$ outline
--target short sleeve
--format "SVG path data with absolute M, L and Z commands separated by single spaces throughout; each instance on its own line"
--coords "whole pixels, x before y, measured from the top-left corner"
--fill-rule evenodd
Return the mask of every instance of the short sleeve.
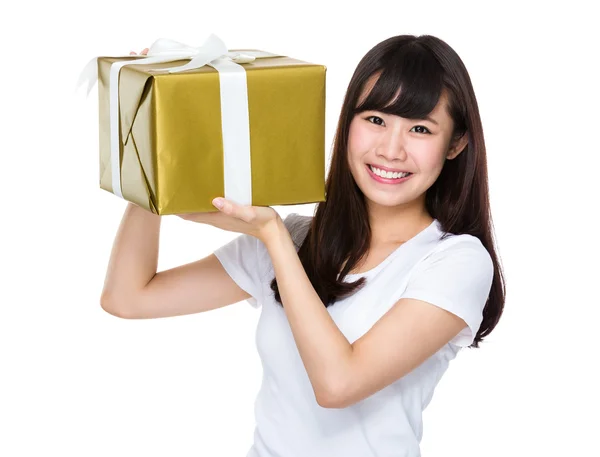
M 259 308 L 263 300 L 262 278 L 261 273 L 263 269 L 261 262 L 263 261 L 265 248 L 263 243 L 258 238 L 245 234 L 241 234 L 224 245 L 214 251 L 214 254 L 237 285 L 252 296 L 246 301 L 255 308 Z
M 241 234 L 226 244 L 215 250 L 214 253 L 235 283 L 253 297 L 245 300 L 255 308 L 260 308 L 266 298 L 265 291 L 270 292 L 270 283 L 274 275 L 274 271 L 270 256 L 264 243 L 257 238 L 246 234 Z M 305 236 L 312 217 L 291 213 L 285 217 L 283 221 L 291 236 L 297 251 Z
M 494 272 L 494 266 L 491 256 L 478 238 L 467 234 L 453 237 L 442 243 L 439 248 L 420 262 L 415 268 L 401 297 L 419 299 L 446 310 L 463 319 L 467 325 L 450 342 L 461 347 L 465 347 L 471 345 L 480 327 L 483 317 L 483 310 L 490 293 Z

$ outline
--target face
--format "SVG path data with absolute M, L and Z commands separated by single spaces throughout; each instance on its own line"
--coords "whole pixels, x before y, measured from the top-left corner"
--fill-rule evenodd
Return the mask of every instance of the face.
M 429 119 L 408 119 L 376 111 L 366 111 L 356 115 L 351 122 L 349 134 L 348 154 L 350 169 L 358 186 L 365 196 L 369 208 L 405 206 L 418 206 L 423 210 L 425 203 L 425 192 L 435 182 L 443 167 L 445 160 L 455 158 L 462 150 L 466 144 L 467 134 L 450 150 L 449 146 L 453 127 L 453 121 L 446 111 L 447 96 L 444 92 L 434 110 L 429 115 Z M 372 77 L 365 86 L 360 101 L 362 101 L 376 80 Z M 402 175 L 379 175 L 388 171 L 400 171 L 412 173 L 403 179 Z M 370 170 L 370 164 L 380 170 Z

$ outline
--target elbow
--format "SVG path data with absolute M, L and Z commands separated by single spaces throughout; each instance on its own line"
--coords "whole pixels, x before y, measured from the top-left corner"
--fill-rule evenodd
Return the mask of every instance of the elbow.
M 342 408 L 344 407 L 340 401 L 335 396 L 331 395 L 322 395 L 318 397 L 317 398 L 317 403 L 323 408 L 331 409 L 338 408 Z
M 317 397 L 317 404 L 323 408 L 331 409 L 329 408 L 338 408 L 336 407 L 334 402 L 329 399 L 329 397 L 327 397 L 323 398 L 321 395 L 321 397 Z
M 126 311 L 125 307 L 115 305 L 113 301 L 110 300 L 107 296 L 103 295 L 100 300 L 100 305 L 103 310 L 109 314 L 119 318 L 126 319 L 130 319 L 133 317 Z
M 352 398 L 347 396 L 339 395 L 331 395 L 331 393 L 328 397 L 322 398 L 318 401 L 319 405 L 324 408 L 335 409 L 341 409 L 349 407 L 358 402 L 358 400 Z
M 331 389 L 322 389 L 324 390 L 316 394 L 316 400 L 319 406 L 326 408 L 341 408 L 345 407 L 339 389 L 329 388 Z
M 317 402 L 321 407 L 326 408 L 342 409 L 351 406 L 364 398 L 358 393 L 356 384 L 352 382 L 353 377 L 345 377 L 345 382 L 338 380 L 338 382 L 329 384 L 327 389 L 321 389 L 321 393 L 317 398 Z

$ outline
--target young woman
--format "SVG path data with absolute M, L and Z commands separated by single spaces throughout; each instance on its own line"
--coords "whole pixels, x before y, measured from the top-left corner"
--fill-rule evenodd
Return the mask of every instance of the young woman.
M 125 318 L 155 318 L 208 311 L 244 300 L 261 309 L 255 342 L 263 364 L 263 381 L 255 403 L 256 429 L 249 457 L 280 457 L 419 456 L 422 433 L 422 414 L 448 365 L 462 347 L 476 347 L 496 327 L 503 310 L 505 293 L 503 276 L 493 242 L 489 202 L 484 138 L 477 103 L 468 73 L 455 51 L 437 37 L 400 35 L 377 44 L 359 62 L 346 93 L 335 138 L 332 161 L 326 182 L 326 201 L 317 204 L 314 218 L 294 213 L 282 220 L 271 207 L 238 206 L 227 200 L 216 212 L 181 215 L 185 218 L 242 234 L 202 260 L 157 273 L 160 217 L 129 203 L 115 240 L 101 304 L 107 312 Z

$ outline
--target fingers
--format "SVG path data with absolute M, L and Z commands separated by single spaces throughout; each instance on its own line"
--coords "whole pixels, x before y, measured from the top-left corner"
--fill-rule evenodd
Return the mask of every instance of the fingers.
M 141 51 L 140 55 L 147 55 L 148 51 L 149 53 L 149 48 L 143 48 L 145 49 Z M 137 55 L 137 53 L 133 51 L 132 52 L 131 50 L 129 55 Z
M 244 221 L 244 222 L 251 223 L 256 217 L 255 209 L 251 206 L 245 206 L 239 205 L 225 199 L 223 207 L 219 211 L 228 215 L 236 217 Z
M 201 223 L 209 224 L 211 225 L 219 220 L 220 216 L 218 211 L 211 211 L 213 212 L 193 213 L 187 213 L 177 214 L 177 216 L 185 220 Z

